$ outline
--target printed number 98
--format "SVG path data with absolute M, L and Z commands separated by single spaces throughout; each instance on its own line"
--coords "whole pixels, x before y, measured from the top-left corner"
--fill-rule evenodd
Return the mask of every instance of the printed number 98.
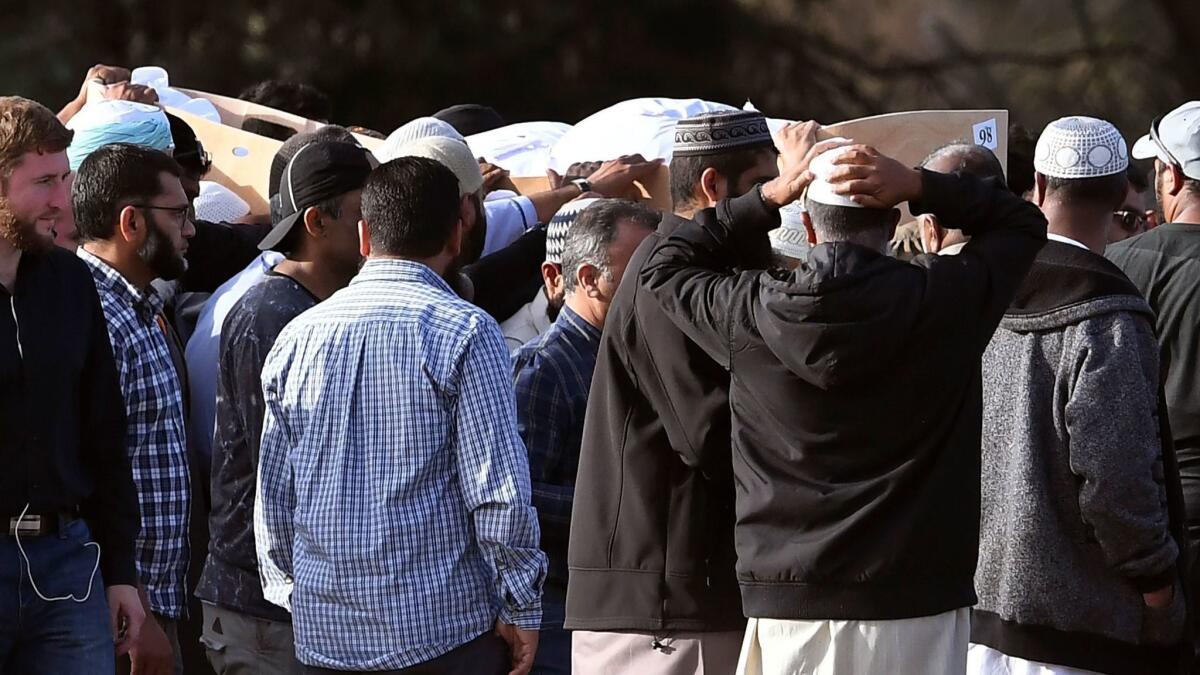
M 989 145 L 994 142 L 993 131 L 992 127 L 983 127 L 978 130 L 977 140 L 977 144 L 982 145 Z

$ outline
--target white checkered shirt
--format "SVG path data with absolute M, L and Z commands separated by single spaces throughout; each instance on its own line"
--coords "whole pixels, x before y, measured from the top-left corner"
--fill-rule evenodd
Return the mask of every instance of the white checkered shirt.
M 179 618 L 186 612 L 186 577 L 189 559 L 188 540 L 190 488 L 181 379 L 175 368 L 163 330 L 157 322 L 163 301 L 152 289 L 138 290 L 109 265 L 80 247 L 76 253 L 89 266 L 100 298 L 124 396 L 127 419 L 127 447 L 139 503 L 141 528 L 135 543 L 136 567 L 154 613 L 171 618 Z
M 430 268 L 412 261 L 370 259 L 350 285 L 292 321 L 279 336 L 262 370 L 265 406 L 255 513 L 256 544 L 265 598 L 292 610 L 297 655 L 304 664 L 342 670 L 399 669 L 428 661 L 493 629 L 497 618 L 531 630 L 539 626 L 546 557 L 540 549 L 536 514 L 530 503 L 530 478 L 525 448 L 518 434 L 508 354 L 497 324 L 481 310 L 459 299 Z

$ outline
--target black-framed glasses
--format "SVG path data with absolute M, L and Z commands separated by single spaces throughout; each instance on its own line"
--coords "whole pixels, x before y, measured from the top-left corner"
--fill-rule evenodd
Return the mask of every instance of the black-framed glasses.
M 195 212 L 192 204 L 182 207 L 170 207 L 145 204 L 129 204 L 136 208 L 166 211 L 172 213 L 178 225 L 182 228 L 188 221 L 195 223 Z
M 1151 139 L 1162 153 L 1166 156 L 1170 164 L 1177 166 L 1183 166 L 1167 148 L 1160 138 L 1157 131 L 1160 123 L 1163 117 L 1159 116 L 1152 121 L 1149 134 Z
M 1126 232 L 1136 232 L 1142 229 L 1148 219 L 1144 212 L 1135 210 L 1118 210 L 1113 212 L 1114 221 L 1118 223 Z

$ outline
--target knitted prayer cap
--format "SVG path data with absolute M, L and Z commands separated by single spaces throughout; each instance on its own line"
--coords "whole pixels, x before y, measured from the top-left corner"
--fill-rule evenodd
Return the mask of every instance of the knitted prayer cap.
M 209 222 L 220 223 L 230 223 L 238 221 L 250 213 L 250 207 L 244 200 L 235 193 L 219 183 L 208 181 L 200 181 L 200 193 L 193 203 L 197 219 Z
M 566 234 L 581 212 L 589 206 L 599 200 L 599 198 L 584 198 L 571 201 L 562 206 L 551 219 L 546 228 L 546 249 L 545 262 L 557 265 L 562 265 L 562 255 L 565 244 Z
M 798 200 L 780 208 L 781 226 L 768 233 L 772 249 L 778 254 L 797 260 L 807 260 L 811 246 L 808 240 L 808 234 L 803 222 L 804 208 L 802 202 Z
M 404 146 L 421 139 L 431 137 L 444 137 L 456 139 L 465 143 L 465 138 L 450 124 L 434 117 L 419 117 L 399 127 L 389 135 L 374 154 L 382 162 L 386 162 L 400 156 L 399 151 Z
M 1037 141 L 1034 160 L 1034 166 L 1037 172 L 1048 177 L 1068 179 L 1081 179 L 1101 177 L 1126 172 L 1129 162 L 1126 142 L 1113 124 L 1100 119 L 1082 116 L 1072 116 L 1058 119 L 1048 124 Z
M 479 192 L 483 184 L 483 179 L 479 164 L 465 142 L 442 136 L 430 136 L 410 142 L 397 150 L 397 157 L 415 156 L 428 158 L 437 161 L 452 171 L 458 180 L 460 188 L 460 196 Z
M 703 114 L 676 122 L 673 152 L 675 157 L 709 155 L 762 147 L 773 147 L 773 141 L 765 117 L 758 111 L 724 111 Z

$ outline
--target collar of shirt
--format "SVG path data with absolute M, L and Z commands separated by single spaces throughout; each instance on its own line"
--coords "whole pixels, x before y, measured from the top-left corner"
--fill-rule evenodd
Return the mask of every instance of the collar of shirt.
M 93 272 L 93 276 L 104 289 L 126 302 L 140 313 L 143 320 L 149 323 L 162 311 L 164 303 L 162 297 L 149 286 L 145 292 L 135 287 L 120 273 L 103 260 L 87 251 L 81 246 L 76 249 L 77 255 L 86 263 Z
M 581 335 L 590 342 L 598 345 L 601 337 L 602 331 L 585 320 L 568 306 L 564 305 L 555 323 L 560 323 Z
M 1090 251 L 1089 247 L 1078 241 L 1068 237 L 1054 233 L 1047 233 L 1047 239 L 1050 240 L 1078 247 Z
M 373 258 L 367 260 L 358 273 L 351 281 L 351 285 L 376 281 L 391 281 L 424 283 L 454 295 L 454 292 L 444 279 L 427 266 L 421 263 L 409 260 L 390 258 Z

